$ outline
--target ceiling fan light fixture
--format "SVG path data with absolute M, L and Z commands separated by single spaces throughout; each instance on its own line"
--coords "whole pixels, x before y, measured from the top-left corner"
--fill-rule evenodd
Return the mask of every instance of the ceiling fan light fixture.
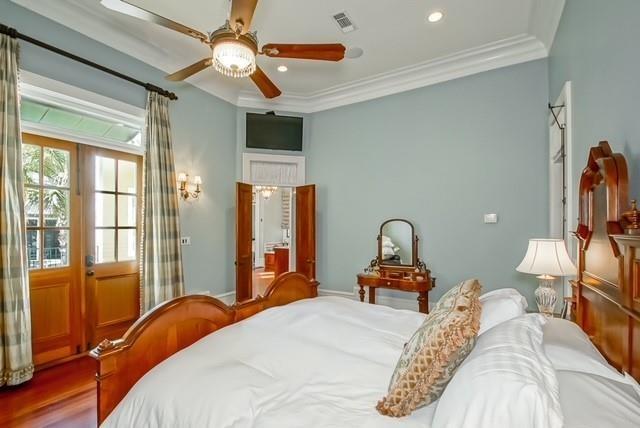
M 254 73 L 256 69 L 255 51 L 241 41 L 237 40 L 225 40 L 215 44 L 213 51 L 213 66 L 217 71 L 226 76 L 236 78 L 242 78 L 247 77 Z

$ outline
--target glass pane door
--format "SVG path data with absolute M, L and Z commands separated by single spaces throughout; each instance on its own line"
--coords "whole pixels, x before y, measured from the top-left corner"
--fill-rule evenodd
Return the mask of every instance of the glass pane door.
M 77 145 L 69 142 L 35 135 L 23 134 L 22 164 L 23 168 L 27 258 L 28 259 L 33 350 L 35 364 L 40 365 L 71 356 L 84 350 L 81 307 L 82 291 L 80 282 L 81 244 L 81 203 L 78 185 Z
M 139 316 L 139 294 L 140 280 L 139 273 L 140 211 L 141 171 L 142 157 L 105 149 L 87 148 L 83 155 L 83 164 L 87 166 L 84 185 L 85 216 L 87 220 L 85 225 L 86 231 L 85 284 L 87 292 L 87 305 L 89 316 L 88 340 L 93 347 L 104 339 L 118 339 Z

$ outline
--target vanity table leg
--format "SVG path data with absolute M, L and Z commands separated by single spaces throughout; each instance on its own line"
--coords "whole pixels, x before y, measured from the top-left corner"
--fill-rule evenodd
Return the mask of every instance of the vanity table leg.
M 369 303 L 371 304 L 375 304 L 376 302 L 376 288 L 374 287 L 369 287 Z
M 363 302 L 364 302 L 365 293 L 364 288 L 362 285 L 359 285 L 360 288 L 359 293 L 360 301 Z
M 417 299 L 418 300 L 419 308 L 419 312 L 427 314 L 429 313 L 428 304 L 428 292 L 419 292 L 419 295 Z

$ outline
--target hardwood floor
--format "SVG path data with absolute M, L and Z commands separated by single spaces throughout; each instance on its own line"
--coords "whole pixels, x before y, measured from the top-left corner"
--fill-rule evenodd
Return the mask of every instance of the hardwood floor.
M 275 274 L 272 272 L 265 272 L 263 268 L 255 268 L 252 273 L 253 277 L 252 282 L 253 286 L 252 295 L 253 299 L 259 295 L 264 295 L 265 292 L 268 286 L 272 283 L 275 278 Z
M 0 427 L 53 427 L 76 428 L 97 427 L 97 404 L 95 378 L 96 362 L 87 356 L 79 359 L 37 372 L 32 380 L 22 385 L 0 388 Z

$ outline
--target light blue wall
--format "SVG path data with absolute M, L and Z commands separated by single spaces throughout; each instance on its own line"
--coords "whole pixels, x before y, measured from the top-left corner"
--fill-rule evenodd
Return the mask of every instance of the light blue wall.
M 530 300 L 536 280 L 514 272 L 524 252 L 528 238 L 547 234 L 547 164 L 546 105 L 548 92 L 546 59 L 485 73 L 392 96 L 305 116 L 304 153 L 307 157 L 307 181 L 318 185 L 318 276 L 323 288 L 352 291 L 356 275 L 374 255 L 378 224 L 388 217 L 406 217 L 415 223 L 421 239 L 421 254 L 438 278 L 438 287 L 431 296 L 436 299 L 454 283 L 469 277 L 478 276 L 488 289 L 516 285 Z M 187 84 L 172 84 L 163 80 L 164 73 L 128 56 L 4 0 L 0 4 L 0 21 L 24 32 L 111 67 L 176 92 L 180 99 L 171 105 L 177 168 L 203 177 L 204 196 L 194 205 L 181 205 L 182 235 L 191 235 L 193 244 L 183 252 L 188 292 L 209 290 L 213 294 L 234 290 L 234 181 L 242 176 L 241 159 L 244 148 L 244 108 L 236 108 Z M 78 86 L 143 108 L 145 99 L 144 90 L 22 42 L 22 66 L 26 70 Z M 501 217 L 498 225 L 483 225 L 482 214 L 496 211 Z
M 234 234 L 234 186 L 236 151 L 236 107 L 187 84 L 172 84 L 164 80 L 164 73 L 135 59 L 5 0 L 0 0 L 0 22 L 27 34 L 114 69 L 173 91 L 180 99 L 171 103 L 171 116 L 177 169 L 201 175 L 204 183 L 202 199 L 192 205 L 181 204 L 181 224 L 183 236 L 192 236 L 192 246 L 182 248 L 187 292 L 209 291 L 213 294 L 234 290 L 233 250 L 235 245 Z M 21 67 L 26 70 L 141 107 L 145 105 L 146 98 L 145 89 L 133 85 L 21 41 Z
M 586 164 L 588 149 L 604 139 L 609 140 L 613 150 L 624 153 L 628 161 L 631 175 L 631 197 L 640 198 L 640 58 L 639 50 L 640 32 L 640 2 L 636 0 L 603 1 L 599 0 L 567 0 L 549 60 L 550 99 L 556 99 L 565 81 L 572 81 L 573 111 L 573 169 L 571 173 L 571 181 L 577 184 L 582 169 Z M 577 205 L 577 196 L 573 203 Z
M 546 108 L 548 93 L 546 60 L 538 60 L 375 100 L 317 113 L 312 116 L 308 149 L 308 181 L 318 185 L 318 277 L 322 288 L 353 291 L 356 276 L 376 253 L 376 236 L 381 222 L 392 217 L 406 218 L 413 222 L 421 239 L 420 254 L 438 279 L 438 286 L 431 295 L 434 300 L 461 280 L 477 276 L 487 290 L 509 286 L 518 287 L 532 304 L 535 279 L 514 271 L 524 254 L 529 238 L 546 236 L 548 229 L 548 204 Z M 499 213 L 499 224 L 483 224 L 483 213 Z

